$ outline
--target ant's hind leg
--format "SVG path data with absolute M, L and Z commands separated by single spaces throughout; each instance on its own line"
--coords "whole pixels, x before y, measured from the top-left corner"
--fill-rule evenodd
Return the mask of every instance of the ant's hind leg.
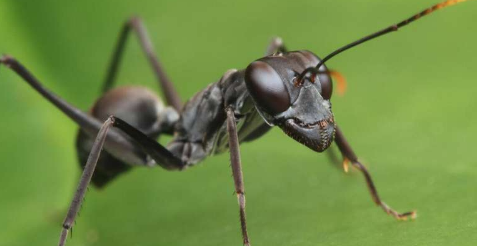
M 0 58 L 0 65 L 3 64 L 15 72 L 40 94 L 50 102 L 78 125 L 82 130 L 93 138 L 96 136 L 102 125 L 100 121 L 70 104 L 66 101 L 43 86 L 37 78 L 21 64 L 17 60 L 12 57 L 6 55 Z M 106 144 L 105 148 L 113 149 L 117 152 L 124 153 L 130 153 L 134 148 L 133 143 L 132 143 L 117 131 L 110 131 L 108 134 L 108 141 Z
M 171 105 L 176 111 L 180 112 L 181 106 L 181 101 L 173 85 L 170 81 L 163 67 L 155 53 L 153 46 L 146 29 L 142 21 L 139 17 L 132 17 L 126 22 L 124 24 L 121 31 L 114 51 L 110 63 L 106 77 L 102 89 L 103 93 L 109 90 L 113 85 L 123 53 L 125 45 L 131 29 L 136 33 L 140 44 L 152 67 L 159 82 L 161 89 L 162 89 L 168 105 Z
M 75 107 L 47 89 L 23 66 L 16 60 L 9 56 L 4 56 L 0 58 L 0 63 L 11 69 L 24 79 L 32 87 L 77 124 L 79 125 L 82 130 L 93 138 L 97 135 L 102 125 L 100 121 Z M 158 143 L 153 139 L 148 137 L 138 130 L 117 118 L 116 126 L 132 137 L 155 162 L 152 164 L 157 164 L 166 169 L 178 169 L 182 168 L 183 164 L 180 159 L 176 158 L 173 154 Z M 143 163 L 143 159 L 132 154 L 136 147 L 136 143 L 127 138 L 116 129 L 113 129 L 108 132 L 107 140 L 105 144 L 105 149 L 111 153 L 117 153 L 119 157 L 126 153 L 128 159 L 128 163 Z M 123 125 L 127 130 L 122 129 Z
M 399 213 L 391 208 L 385 203 L 381 200 L 379 196 L 376 188 L 372 180 L 371 176 L 364 165 L 359 162 L 357 157 L 341 131 L 336 125 L 336 130 L 335 141 L 346 162 L 350 162 L 353 166 L 363 173 L 364 176 L 367 183 L 368 188 L 371 194 L 373 201 L 379 206 L 388 214 L 394 217 L 399 220 L 406 220 L 410 218 L 414 219 L 416 216 L 416 212 L 414 211 L 402 213 Z
M 46 99 L 59 109 L 66 115 L 80 126 L 85 131 L 96 135 L 101 126 L 101 122 L 82 111 L 67 102 L 55 94 L 50 91 L 41 84 L 39 80 L 34 77 L 24 66 L 11 56 L 5 55 L 0 58 L 0 65 L 3 64 L 15 72 L 21 77 L 32 87 Z

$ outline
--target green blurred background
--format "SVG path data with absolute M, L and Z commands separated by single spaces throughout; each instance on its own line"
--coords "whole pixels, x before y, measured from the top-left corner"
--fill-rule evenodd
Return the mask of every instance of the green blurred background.
M 329 62 L 328 66 L 340 71 L 348 78 L 349 86 L 346 96 L 333 98 L 335 117 L 360 158 L 369 167 L 383 199 L 400 211 L 417 208 L 419 216 L 414 222 L 397 222 L 373 205 L 362 177 L 356 171 L 346 174 L 331 165 L 325 155 L 313 153 L 275 129 L 262 138 L 241 147 L 247 195 L 248 224 L 252 245 L 420 245 L 473 245 L 477 240 L 477 177 L 476 160 L 477 88 L 475 69 L 477 62 L 477 2 L 470 1 L 438 12 L 394 33 L 347 52 Z M 132 14 L 143 16 L 157 52 L 184 100 L 208 84 L 215 81 L 229 68 L 242 68 L 262 55 L 271 37 L 280 35 L 290 49 L 308 49 L 322 56 L 342 45 L 398 21 L 434 4 L 436 0 L 405 1 L 399 0 L 377 0 L 221 1 L 41 1 L 1 0 L 0 5 L 0 52 L 13 55 L 26 65 L 50 89 L 81 109 L 87 110 L 98 96 L 102 79 L 121 25 Z M 198 166 L 183 172 L 168 172 L 161 169 L 137 168 L 113 182 L 103 190 L 90 189 L 69 245 L 169 245 L 180 246 L 203 245 L 241 245 L 237 206 L 227 154 L 208 158 Z M 62 222 L 80 174 L 73 145 L 77 126 L 41 97 L 11 71 L 0 67 L 0 155 L 2 166 L 0 173 L 0 246 L 56 245 Z M 130 39 L 119 78 L 119 84 L 139 84 L 158 90 L 154 77 L 135 39 Z

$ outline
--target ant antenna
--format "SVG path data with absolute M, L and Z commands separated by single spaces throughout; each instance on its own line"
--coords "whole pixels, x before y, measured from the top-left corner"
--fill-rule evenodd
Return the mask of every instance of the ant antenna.
M 309 67 L 302 72 L 298 77 L 298 81 L 302 81 L 304 77 L 308 74 L 313 76 L 319 73 L 318 69 L 328 60 L 344 51 L 363 43 L 386 34 L 394 31 L 398 31 L 398 29 L 416 20 L 437 10 L 463 2 L 468 0 L 448 0 L 432 6 L 405 20 L 374 33 L 348 44 L 336 50 L 328 55 L 318 63 L 316 67 Z

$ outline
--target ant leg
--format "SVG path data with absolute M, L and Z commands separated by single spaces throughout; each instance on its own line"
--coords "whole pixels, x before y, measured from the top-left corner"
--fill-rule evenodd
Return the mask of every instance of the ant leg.
M 134 149 L 134 140 L 157 164 L 166 169 L 172 170 L 182 169 L 184 163 L 164 147 L 138 130 L 117 118 L 111 117 L 103 124 L 96 119 L 78 109 L 44 87 L 41 84 L 29 71 L 16 60 L 9 56 L 4 56 L 0 58 L 0 63 L 11 69 L 21 77 L 31 86 L 44 97 L 80 126 L 83 130 L 89 134 L 97 134 L 96 138 L 86 164 L 76 193 L 64 222 L 59 245 L 64 245 L 68 231 L 73 223 L 84 196 L 85 191 L 90 181 L 95 169 L 98 158 L 103 147 L 108 150 L 108 145 L 118 152 L 129 152 Z M 111 125 L 116 126 L 122 130 L 133 139 L 128 138 L 116 129 L 110 129 Z
M 102 89 L 103 93 L 110 89 L 114 82 L 121 59 L 128 36 L 131 29 L 135 32 L 139 40 L 140 44 L 150 63 L 154 71 L 166 98 L 167 103 L 173 107 L 176 111 L 180 112 L 181 106 L 181 101 L 174 87 L 168 78 L 163 66 L 155 54 L 154 49 L 142 20 L 138 17 L 132 17 L 126 22 L 124 24 L 119 36 L 110 64 Z
M 244 189 L 243 176 L 240 157 L 239 144 L 236 125 L 234 111 L 230 108 L 226 108 L 227 116 L 227 129 L 229 137 L 229 146 L 230 150 L 231 164 L 235 187 L 235 190 L 237 197 L 239 205 L 240 218 L 243 241 L 244 246 L 250 246 L 247 230 L 246 224 L 245 205 L 245 198 Z
M 154 140 L 148 137 L 135 128 L 120 119 L 113 116 L 110 116 L 103 124 L 100 129 L 93 145 L 85 166 L 76 192 L 72 201 L 66 217 L 63 224 L 63 228 L 60 237 L 59 246 L 64 246 L 69 229 L 70 230 L 84 199 L 85 193 L 94 173 L 99 157 L 111 126 L 114 126 L 119 128 L 134 139 L 143 149 L 147 154 L 151 156 L 158 164 L 167 169 L 178 169 L 183 166 L 182 161 L 174 156 L 165 148 Z
M 68 232 L 72 227 L 78 212 L 81 207 L 88 186 L 90 182 L 96 167 L 96 165 L 103 147 L 108 131 L 114 120 L 111 116 L 104 123 L 100 129 L 97 136 L 90 153 L 76 191 L 63 224 L 63 228 L 61 233 L 59 242 L 59 246 L 63 246 L 65 244 Z
M 357 157 L 341 131 L 336 125 L 336 132 L 335 141 L 339 148 L 344 158 L 344 162 L 351 162 L 352 165 L 360 171 L 362 172 L 366 180 L 368 188 L 371 194 L 373 201 L 379 206 L 388 214 L 394 217 L 399 220 L 406 220 L 411 217 L 412 219 L 416 218 L 416 212 L 414 211 L 403 213 L 399 213 L 391 208 L 381 200 L 379 196 L 375 186 L 369 173 L 364 165 L 359 162 Z
M 265 55 L 266 56 L 268 56 L 274 54 L 278 52 L 287 52 L 287 50 L 284 44 L 282 39 L 279 37 L 273 37 L 271 41 L 267 48 Z
M 334 147 L 335 146 L 330 146 L 326 151 L 327 156 L 333 166 L 339 168 L 342 164 L 342 168 L 343 168 L 345 172 L 348 172 L 348 169 L 345 163 L 340 161 L 338 155 L 337 157 L 336 151 Z
M 244 246 L 250 246 L 246 225 L 245 204 L 245 199 L 243 177 L 240 158 L 239 143 L 237 134 L 237 130 L 234 113 L 232 109 L 228 108 L 227 110 L 227 129 L 229 136 L 229 142 L 231 159 L 231 163 L 235 186 L 235 190 L 239 204 L 240 220 Z M 113 126 L 118 128 L 130 137 L 150 156 L 158 163 L 160 163 L 167 166 L 163 168 L 174 167 L 174 169 L 181 169 L 184 165 L 180 158 L 175 156 L 165 148 L 153 139 L 150 138 L 138 130 L 122 120 L 113 116 L 109 117 L 113 122 Z
M 9 56 L 4 56 L 0 58 L 0 65 L 3 64 L 14 71 L 26 81 L 31 86 L 77 124 L 79 125 L 84 132 L 93 137 L 97 135 L 102 123 L 93 117 L 85 113 L 67 102 L 44 87 L 41 84 L 29 71 L 16 60 Z M 182 168 L 183 164 L 180 159 L 174 156 L 166 149 L 154 140 L 149 138 L 138 130 L 124 122 L 125 127 L 133 128 L 136 131 L 134 135 L 146 138 L 146 140 L 138 140 L 138 143 L 142 146 L 144 150 L 157 164 L 166 169 L 178 169 Z M 129 139 L 116 129 L 111 129 L 107 135 L 107 140 L 105 144 L 105 148 L 108 152 L 121 153 L 128 153 L 135 149 L 134 142 Z M 116 120 L 121 123 L 115 122 L 115 125 L 122 123 L 123 121 L 119 119 Z M 135 136 L 131 136 L 134 140 Z
M 12 69 L 15 72 L 27 82 L 31 86 L 44 97 L 48 100 L 79 125 L 87 132 L 91 132 L 96 135 L 101 126 L 101 122 L 92 117 L 73 106 L 44 87 L 41 84 L 25 67 L 12 57 L 5 55 L 0 58 L 0 65 L 3 64 L 8 68 Z
M 155 140 L 149 137 L 143 133 L 139 130 L 119 118 L 112 116 L 114 122 L 113 126 L 119 129 L 135 141 L 135 143 L 141 147 L 143 151 L 149 155 L 155 162 L 163 168 L 169 170 L 174 170 L 181 169 L 185 167 L 185 163 L 166 148 L 160 144 Z

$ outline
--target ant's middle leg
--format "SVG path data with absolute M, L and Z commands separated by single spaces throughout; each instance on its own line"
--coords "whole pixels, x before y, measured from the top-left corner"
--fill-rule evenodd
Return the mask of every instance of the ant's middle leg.
M 148 137 L 138 130 L 120 119 L 113 116 L 110 116 L 103 124 L 98 133 L 91 150 L 86 163 L 76 192 L 72 201 L 66 217 L 63 224 L 63 228 L 60 237 L 59 246 L 64 246 L 68 232 L 71 228 L 74 222 L 78 212 L 84 199 L 85 193 L 92 178 L 98 162 L 99 157 L 111 126 L 114 126 L 119 128 L 136 142 L 156 163 L 165 168 L 170 169 L 179 169 L 184 166 L 181 160 L 173 155 L 164 147 L 154 140 Z
M 178 112 L 180 112 L 181 106 L 181 101 L 173 85 L 169 79 L 161 63 L 155 53 L 153 46 L 146 29 L 142 21 L 139 17 L 133 17 L 124 23 L 112 57 L 110 63 L 106 77 L 102 89 L 103 94 L 110 89 L 114 82 L 122 56 L 127 39 L 131 29 L 136 33 L 139 40 L 139 42 L 153 69 L 162 89 L 168 105 L 170 105 Z
M 92 178 L 106 138 L 109 129 L 113 123 L 112 118 L 108 118 L 104 123 L 100 129 L 97 136 L 89 155 L 88 159 L 86 163 L 73 199 L 69 208 L 65 219 L 62 226 L 63 227 L 60 235 L 59 246 L 63 246 L 66 241 L 68 232 L 71 228 L 80 209 L 88 186 Z

